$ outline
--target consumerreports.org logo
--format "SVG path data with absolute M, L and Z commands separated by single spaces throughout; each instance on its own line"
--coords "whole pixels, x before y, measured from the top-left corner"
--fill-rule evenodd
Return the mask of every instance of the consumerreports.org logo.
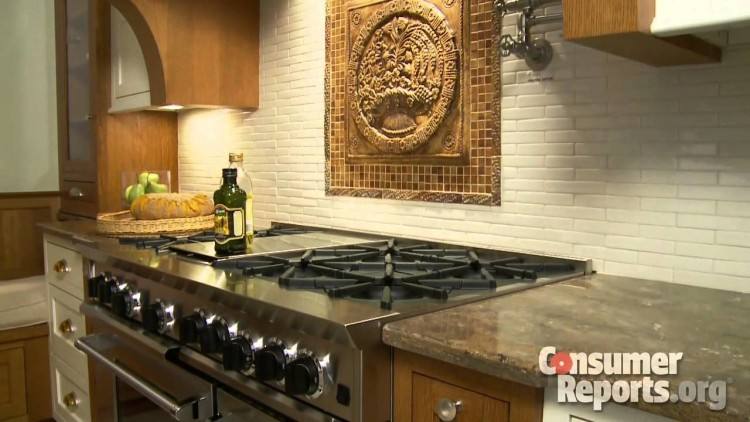
M 644 352 L 624 353 L 579 353 L 557 352 L 555 347 L 548 346 L 541 349 L 539 356 L 539 368 L 544 375 L 557 375 L 557 400 L 561 403 L 591 403 L 595 411 L 602 411 L 602 403 L 612 401 L 619 403 L 644 401 L 648 403 L 683 402 L 687 403 L 692 402 L 706 403 L 711 410 L 723 410 L 726 406 L 726 380 L 706 380 L 682 381 L 677 386 L 676 391 L 670 392 L 670 380 L 657 378 L 661 376 L 676 375 L 678 362 L 682 359 L 684 353 L 648 353 Z M 573 375 L 597 376 L 602 375 L 629 375 L 629 380 L 577 380 Z M 633 380 L 631 375 L 645 375 L 641 378 Z

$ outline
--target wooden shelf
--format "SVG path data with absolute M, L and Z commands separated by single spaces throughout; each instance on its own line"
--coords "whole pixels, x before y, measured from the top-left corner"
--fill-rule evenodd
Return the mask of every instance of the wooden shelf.
M 575 42 L 602 51 L 654 66 L 667 66 L 712 63 L 721 61 L 721 48 L 692 35 L 684 35 L 669 37 L 657 37 L 651 34 L 650 26 L 655 14 L 655 0 L 563 0 L 563 26 L 564 38 L 568 41 Z

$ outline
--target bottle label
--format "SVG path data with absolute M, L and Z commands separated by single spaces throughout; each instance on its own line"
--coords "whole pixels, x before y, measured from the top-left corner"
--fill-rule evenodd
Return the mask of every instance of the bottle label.
M 216 204 L 214 217 L 215 227 L 216 243 L 221 244 L 225 244 L 233 240 L 240 239 L 244 239 L 246 231 L 245 210 L 242 208 L 229 208 L 222 204 Z

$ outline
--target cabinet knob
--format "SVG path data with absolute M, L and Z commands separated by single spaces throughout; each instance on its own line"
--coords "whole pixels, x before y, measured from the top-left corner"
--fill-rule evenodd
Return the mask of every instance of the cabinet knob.
M 76 395 L 75 392 L 71 392 L 67 394 L 62 399 L 63 403 L 68 410 L 74 410 L 78 407 L 79 401 L 79 400 Z
M 60 323 L 58 327 L 60 331 L 64 334 L 69 334 L 75 331 L 75 327 L 73 325 L 71 320 L 70 319 L 66 319 Z
M 81 198 L 85 196 L 85 193 L 78 187 L 73 186 L 69 191 L 68 194 L 70 198 Z
M 56 262 L 53 267 L 53 270 L 58 273 L 67 273 L 71 271 L 70 267 L 68 265 L 67 260 L 63 259 Z
M 454 401 L 449 399 L 444 398 L 439 400 L 434 409 L 435 413 L 440 421 L 447 422 L 454 421 L 458 413 L 462 410 L 463 404 L 461 400 Z

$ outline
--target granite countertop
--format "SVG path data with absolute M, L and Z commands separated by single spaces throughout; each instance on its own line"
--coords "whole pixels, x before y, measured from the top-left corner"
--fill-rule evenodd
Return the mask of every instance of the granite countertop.
M 629 278 L 594 274 L 576 279 L 393 322 L 386 325 L 383 334 L 384 342 L 396 348 L 427 356 L 498 377 L 536 387 L 556 385 L 556 377 L 543 375 L 538 368 L 539 351 L 546 346 L 554 346 L 560 352 L 685 352 L 676 375 L 668 377 L 673 388 L 682 380 L 727 380 L 727 407 L 722 411 L 710 411 L 705 404 L 691 403 L 665 404 L 630 403 L 643 410 L 679 420 L 702 421 L 750 421 L 750 294 L 746 294 Z M 625 377 L 600 375 L 596 379 L 625 379 Z
M 95 220 L 75 220 L 48 222 L 38 223 L 38 226 L 42 228 L 45 232 L 71 240 L 79 241 L 85 243 L 92 243 L 104 241 L 115 242 L 116 240 L 102 236 L 97 234 Z

